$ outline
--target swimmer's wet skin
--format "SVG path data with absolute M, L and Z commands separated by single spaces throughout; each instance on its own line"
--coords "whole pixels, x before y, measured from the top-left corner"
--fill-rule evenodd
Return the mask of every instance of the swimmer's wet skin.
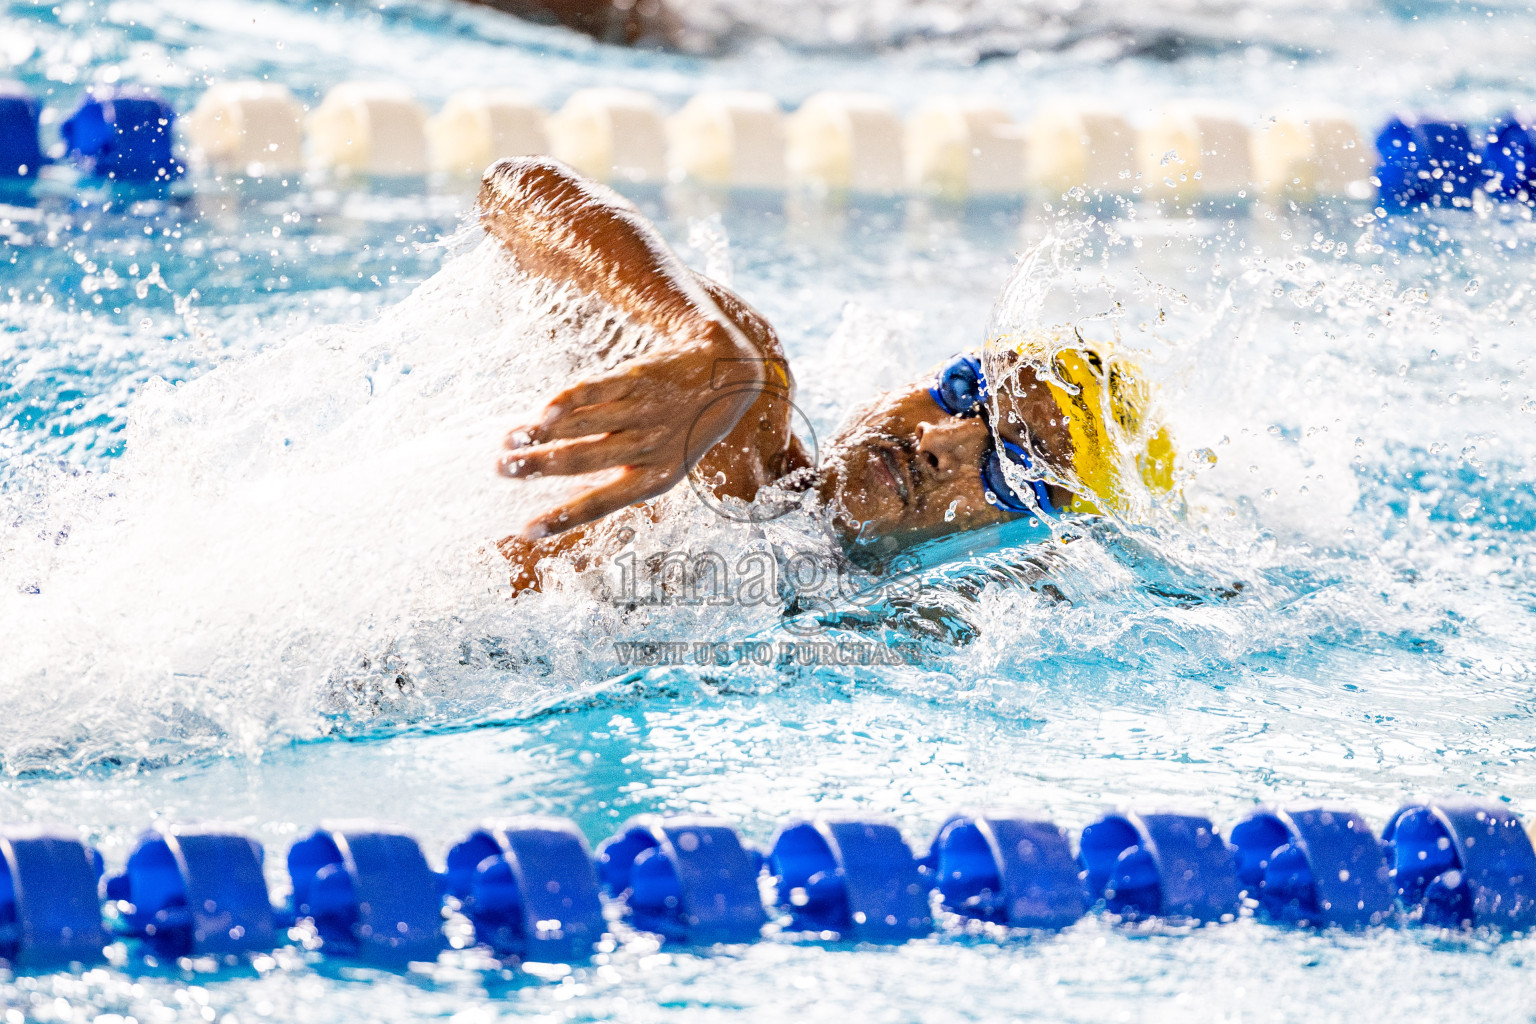
M 471 3 L 493 8 L 532 21 L 563 25 L 606 43 L 630 45 L 669 45 L 674 41 L 677 31 L 675 19 L 660 0 L 466 0 Z
M 1008 522 L 1020 515 L 1083 505 L 1055 480 L 1067 479 L 1082 456 L 1082 427 L 1066 406 L 1065 392 L 1014 353 L 1006 388 L 988 389 L 980 378 L 971 399 L 949 397 L 932 374 L 871 398 L 856 410 L 825 446 L 822 464 L 814 468 L 790 425 L 794 380 L 773 327 L 735 293 L 687 269 L 632 203 L 554 161 L 531 158 L 497 163 L 485 175 L 479 199 L 480 216 L 524 272 L 578 287 L 604 300 L 655 332 L 652 348 L 608 371 L 577 382 L 551 398 L 538 421 L 511 430 L 497 468 L 506 476 L 577 475 L 617 469 L 616 477 L 543 511 L 499 546 L 514 567 L 514 588 L 538 588 L 537 563 L 561 553 L 583 565 L 612 543 L 591 527 L 614 512 L 665 493 L 694 469 L 720 496 L 750 501 L 769 483 L 817 492 L 844 547 L 876 558 L 936 537 Z M 996 466 L 995 429 L 1013 463 L 1023 468 L 1032 452 L 1042 481 L 1020 496 L 1010 491 Z

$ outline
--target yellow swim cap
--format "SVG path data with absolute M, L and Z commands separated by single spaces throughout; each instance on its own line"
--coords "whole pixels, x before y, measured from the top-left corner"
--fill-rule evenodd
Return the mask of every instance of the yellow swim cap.
M 1166 494 L 1174 488 L 1174 449 L 1167 427 L 1153 420 L 1152 393 L 1137 365 L 1123 358 L 1105 359 L 1072 328 L 1056 332 L 1031 332 L 1027 337 L 999 339 L 997 345 L 1010 349 L 1036 370 L 1065 418 L 1072 446 L 1072 465 L 1060 482 L 1075 494 L 1069 510 L 1082 513 L 1140 518 L 1154 497 Z

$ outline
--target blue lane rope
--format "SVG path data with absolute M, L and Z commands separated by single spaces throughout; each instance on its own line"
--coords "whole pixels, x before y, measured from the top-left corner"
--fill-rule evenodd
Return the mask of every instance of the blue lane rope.
M 259 842 L 216 827 L 164 826 L 142 834 L 120 875 L 104 877 L 99 854 L 64 831 L 0 829 L 0 959 L 17 971 L 100 963 L 115 937 L 144 957 L 229 959 L 292 941 L 329 956 L 389 969 L 436 958 L 448 945 L 443 926 L 450 910 L 467 916 L 478 944 L 505 961 L 578 962 L 588 958 L 616 921 L 684 946 L 750 942 L 771 922 L 817 939 L 893 944 L 976 920 L 1014 927 L 1060 930 L 1096 910 L 1125 922 L 1156 918 L 1183 924 L 1219 924 L 1250 916 L 1279 926 L 1352 929 L 1420 923 L 1437 927 L 1523 934 L 1536 926 L 1536 852 L 1519 818 L 1500 802 L 1447 798 L 1404 805 L 1378 836 L 1349 808 L 1319 805 L 1259 807 L 1222 835 L 1207 817 L 1124 809 L 1085 826 L 1074 851 L 1068 834 L 1051 822 L 1020 814 L 968 813 L 949 817 L 921 858 L 890 823 L 854 817 L 797 819 L 781 827 L 766 853 L 750 847 L 729 823 L 709 817 L 641 815 L 629 820 L 593 854 L 574 822 L 552 817 L 517 817 L 477 829 L 447 852 L 445 873 L 434 873 L 413 837 L 369 824 L 339 824 L 319 829 L 291 846 L 285 859 L 293 893 L 284 907 L 271 904 Z
M 1395 117 L 1382 127 L 1374 140 L 1380 161 L 1375 170 L 1379 210 L 1388 215 L 1438 208 L 1471 210 L 1478 192 L 1497 202 L 1536 204 L 1536 132 L 1510 112 L 1480 131 L 1460 122 Z M 59 127 L 68 156 L 86 178 L 141 185 L 164 186 L 184 177 L 187 168 L 175 157 L 172 132 L 177 113 L 157 92 L 135 85 L 91 89 Z M 19 83 L 0 81 L 0 185 L 27 186 L 49 160 L 39 145 L 41 103 Z

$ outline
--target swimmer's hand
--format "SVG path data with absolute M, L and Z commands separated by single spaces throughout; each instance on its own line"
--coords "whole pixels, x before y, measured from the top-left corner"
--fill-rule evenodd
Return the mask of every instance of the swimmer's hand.
M 530 520 L 520 535 L 531 541 L 572 529 L 667 491 L 736 426 L 761 391 L 770 370 L 765 358 L 783 359 L 771 330 L 765 324 L 750 337 L 740 325 L 758 320 L 737 302 L 727 302 L 734 315 L 723 310 L 715 295 L 686 268 L 637 208 L 609 188 L 547 158 L 499 160 L 484 175 L 478 203 L 481 222 L 525 272 L 595 294 L 653 332 L 650 350 L 554 395 L 538 422 L 511 432 L 497 467 L 506 476 L 578 475 L 614 469 L 613 477 Z M 787 372 L 780 370 L 782 388 L 788 389 Z
M 554 396 L 538 422 L 509 432 L 497 469 L 507 477 L 571 476 L 618 469 L 612 478 L 536 515 L 519 533 L 528 542 L 587 524 L 625 507 L 662 494 L 684 478 L 693 466 L 735 427 L 763 390 L 768 366 L 751 347 L 742 344 L 740 332 L 706 320 L 699 334 L 580 382 Z

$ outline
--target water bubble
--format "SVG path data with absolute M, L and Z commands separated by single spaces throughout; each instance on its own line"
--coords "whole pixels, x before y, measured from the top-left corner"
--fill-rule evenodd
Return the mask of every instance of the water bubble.
M 960 503 L 960 499 L 956 499 L 950 503 L 945 512 L 944 517 L 945 522 L 953 522 L 956 517 L 956 512 L 957 508 Z

